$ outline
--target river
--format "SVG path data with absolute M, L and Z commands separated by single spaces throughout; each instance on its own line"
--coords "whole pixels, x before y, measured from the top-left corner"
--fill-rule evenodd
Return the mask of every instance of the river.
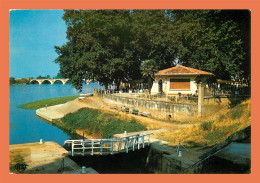
M 71 84 L 52 84 L 44 84 L 40 85 L 36 84 L 32 84 L 30 85 L 11 85 L 9 88 L 9 123 L 10 127 L 9 134 L 9 144 L 16 144 L 25 143 L 38 142 L 41 138 L 45 141 L 54 141 L 63 146 L 64 141 L 70 138 L 70 136 L 58 128 L 49 124 L 44 122 L 36 117 L 36 110 L 22 109 L 17 106 L 27 103 L 50 98 L 66 96 L 79 95 L 76 89 L 73 88 Z M 88 85 L 84 85 L 81 93 L 92 93 L 94 88 L 104 88 L 95 83 L 91 83 Z

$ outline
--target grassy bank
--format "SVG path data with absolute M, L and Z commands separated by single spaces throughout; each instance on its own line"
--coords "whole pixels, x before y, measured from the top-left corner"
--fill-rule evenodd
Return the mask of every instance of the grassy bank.
M 57 105 L 60 104 L 65 103 L 67 102 L 75 99 L 79 97 L 77 96 L 68 96 L 64 97 L 60 97 L 48 99 L 42 100 L 37 101 L 25 104 L 18 106 L 19 108 L 28 109 L 38 109 L 46 106 L 46 104 L 49 106 Z
M 83 108 L 76 112 L 77 113 L 72 113 L 68 114 L 63 118 L 62 118 L 60 123 L 58 124 L 62 126 L 62 127 L 74 132 L 78 130 L 84 131 L 86 134 L 94 136 L 97 138 L 110 138 L 114 136 L 112 135 L 119 133 L 123 133 L 124 131 L 131 132 L 146 130 L 145 126 L 139 123 L 133 118 L 126 118 L 122 119 L 118 114 L 114 114 L 103 112 L 96 110 L 88 108 Z
M 189 147 L 206 147 L 214 145 L 222 142 L 228 137 L 232 134 L 243 129 L 247 127 L 251 124 L 251 100 L 247 100 L 229 110 L 226 114 L 220 115 L 217 119 L 210 121 L 202 121 L 200 124 L 185 128 L 173 131 L 169 131 L 158 135 L 158 138 L 168 141 L 170 144 L 175 145 L 179 142 Z

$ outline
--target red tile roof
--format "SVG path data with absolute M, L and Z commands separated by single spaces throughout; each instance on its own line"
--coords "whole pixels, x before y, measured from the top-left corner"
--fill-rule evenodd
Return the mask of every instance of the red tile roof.
M 195 69 L 187 67 L 180 65 L 178 65 L 178 66 L 162 70 L 155 74 L 156 75 L 213 75 L 213 74 L 208 72 Z

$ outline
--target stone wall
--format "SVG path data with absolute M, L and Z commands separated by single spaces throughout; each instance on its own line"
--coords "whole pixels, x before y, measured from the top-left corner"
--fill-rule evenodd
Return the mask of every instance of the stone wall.
M 167 174 L 180 173 L 183 169 L 182 161 L 177 158 L 176 154 L 170 154 L 166 151 L 171 150 L 175 150 L 175 148 L 164 145 L 156 144 L 151 144 L 148 155 L 147 155 L 145 167 L 146 172 L 161 174 Z
M 197 105 L 191 104 L 179 104 L 166 102 L 160 101 L 148 100 L 135 98 L 131 98 L 120 96 L 106 94 L 104 95 L 103 96 L 104 100 L 109 103 L 120 104 L 138 108 L 144 108 L 154 110 L 164 111 L 172 113 L 180 113 L 193 114 L 197 114 Z

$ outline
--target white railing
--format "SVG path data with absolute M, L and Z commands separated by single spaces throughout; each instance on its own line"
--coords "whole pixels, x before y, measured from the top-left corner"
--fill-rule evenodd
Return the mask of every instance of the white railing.
M 145 134 L 137 134 L 128 136 L 120 137 L 122 138 L 100 139 L 85 139 L 67 140 L 63 143 L 66 144 L 71 144 L 71 154 L 73 157 L 76 151 L 80 151 L 83 157 L 86 153 L 87 154 L 93 155 L 96 154 L 102 155 L 106 153 L 113 155 L 116 152 L 124 152 L 128 153 L 130 149 L 131 150 L 140 149 L 141 147 L 144 148 L 146 144 L 150 145 L 150 135 L 153 133 L 149 133 Z

